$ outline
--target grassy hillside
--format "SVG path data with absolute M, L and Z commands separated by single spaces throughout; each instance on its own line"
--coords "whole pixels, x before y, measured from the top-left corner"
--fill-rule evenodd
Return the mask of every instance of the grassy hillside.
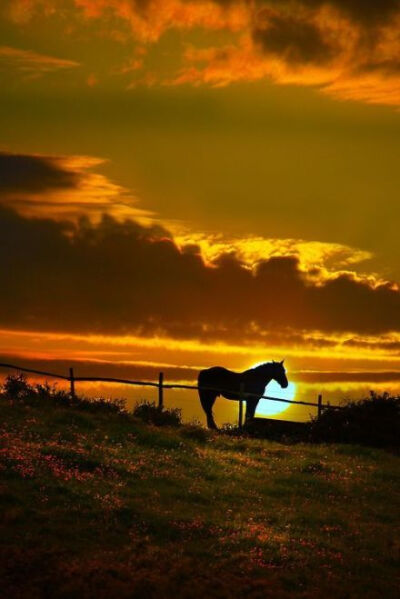
M 397 596 L 399 545 L 398 528 L 400 508 L 399 458 L 385 451 L 346 445 L 287 445 L 208 432 L 195 427 L 154 427 L 112 408 L 106 403 L 70 402 L 62 395 L 53 397 L 44 389 L 33 397 L 0 395 L 1 553 L 1 587 L 5 597 L 182 598 L 285 597 L 390 598 Z

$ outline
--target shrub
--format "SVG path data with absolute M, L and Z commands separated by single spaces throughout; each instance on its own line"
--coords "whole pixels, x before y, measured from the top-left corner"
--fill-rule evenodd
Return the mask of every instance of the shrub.
M 50 385 L 48 382 L 31 385 L 27 380 L 24 374 L 20 374 L 14 375 L 8 375 L 3 386 L 3 395 L 10 399 L 17 400 L 30 405 L 44 405 L 49 404 L 80 409 L 89 412 L 116 413 L 122 415 L 127 415 L 126 404 L 126 400 L 122 399 L 90 398 L 72 396 L 68 391 L 64 390 L 58 389 L 56 384 Z
M 323 411 L 321 417 L 313 420 L 309 426 L 309 440 L 317 442 L 332 442 L 349 443 L 382 447 L 398 447 L 400 438 L 400 397 L 392 397 L 387 392 L 381 395 L 371 392 L 370 397 L 361 401 L 348 403 L 343 409 L 337 410 L 330 408 Z
M 3 385 L 3 392 L 8 398 L 13 399 L 23 400 L 25 398 L 31 393 L 32 389 L 23 373 L 20 373 L 16 375 L 9 375 L 7 376 Z
M 170 409 L 161 409 L 155 405 L 155 403 L 144 400 L 136 405 L 133 411 L 133 415 L 148 423 L 158 426 L 179 426 L 181 423 L 181 410 L 176 408 Z
M 101 397 L 97 398 L 86 398 L 74 398 L 75 405 L 83 410 L 94 413 L 98 412 L 116 414 L 127 416 L 128 412 L 126 408 L 126 399 L 110 399 Z

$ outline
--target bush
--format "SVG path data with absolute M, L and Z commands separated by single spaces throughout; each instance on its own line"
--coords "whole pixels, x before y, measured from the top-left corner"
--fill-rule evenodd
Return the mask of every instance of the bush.
M 133 411 L 133 415 L 139 418 L 145 422 L 157 426 L 179 426 L 181 423 L 181 410 L 176 408 L 170 409 L 161 409 L 156 406 L 154 402 L 142 401 L 136 405 Z
M 97 398 L 82 398 L 74 398 L 75 405 L 81 409 L 90 412 L 94 413 L 98 412 L 116 414 L 127 416 L 128 412 L 126 408 L 126 399 L 110 399 L 101 397 Z
M 16 375 L 9 375 L 7 376 L 3 385 L 3 392 L 8 398 L 12 399 L 23 400 L 31 393 L 32 389 L 23 373 L 20 373 Z
M 49 404 L 74 408 L 90 412 L 95 412 L 127 414 L 126 405 L 126 401 L 122 399 L 115 399 L 113 400 L 100 397 L 91 399 L 83 397 L 72 396 L 68 391 L 58 389 L 56 384 L 50 385 L 48 382 L 31 385 L 27 380 L 24 374 L 20 374 L 14 375 L 8 375 L 3 386 L 3 395 L 9 399 L 16 400 L 28 405 L 42 405 Z
M 330 408 L 323 411 L 321 417 L 313 420 L 309 426 L 309 440 L 316 442 L 335 442 L 368 445 L 376 447 L 398 447 L 400 439 L 400 397 L 393 397 L 386 393 L 381 395 L 371 392 L 370 397 L 361 401 L 348 403 L 343 409 L 337 410 Z

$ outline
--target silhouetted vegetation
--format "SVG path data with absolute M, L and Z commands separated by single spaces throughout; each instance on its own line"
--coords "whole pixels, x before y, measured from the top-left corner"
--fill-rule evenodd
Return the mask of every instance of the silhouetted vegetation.
M 181 410 L 176 408 L 168 409 L 164 408 L 160 409 L 155 403 L 144 400 L 136 405 L 133 410 L 133 415 L 139 418 L 145 422 L 157 426 L 179 426 L 181 423 Z
M 309 426 L 309 441 L 326 442 L 347 443 L 367 445 L 378 447 L 399 447 L 400 441 L 400 397 L 391 397 L 387 392 L 381 395 L 371 392 L 370 397 L 361 401 L 351 401 L 341 410 L 325 409 L 319 419 L 314 419 Z
M 371 392 L 370 396 L 364 400 L 350 401 L 340 409 L 328 408 L 324 409 L 320 418 L 315 418 L 308 422 L 293 422 L 260 418 L 248 421 L 243 428 L 243 433 L 252 437 L 261 438 L 287 443 L 307 442 L 312 443 L 345 443 L 398 450 L 400 446 L 400 398 L 391 396 L 387 393 L 379 394 Z M 228 426 L 221 430 L 227 434 L 236 436 L 241 432 L 235 427 Z
M 376 598 L 397 599 L 398 552 L 395 534 L 399 521 L 400 480 L 397 456 L 377 449 L 351 445 L 281 444 L 240 434 L 219 434 L 195 425 L 155 426 L 104 400 L 77 399 L 46 385 L 30 385 L 22 377 L 9 377 L 0 396 L 0 550 L 0 585 L 4 597 L 65 599 L 69 597 L 135 599 L 263 598 L 298 599 Z M 140 408 L 152 413 L 159 408 Z
M 249 421 L 245 424 L 244 429 L 245 433 L 254 438 L 267 439 L 284 443 L 289 443 L 304 442 L 309 440 L 308 431 L 308 423 L 300 422 L 294 422 L 271 419 L 264 418 L 260 418 Z
M 31 405 L 57 405 L 65 407 L 79 407 L 80 410 L 94 412 L 117 413 L 121 415 L 127 415 L 125 399 L 107 399 L 102 397 L 96 398 L 89 398 L 73 396 L 67 391 L 58 389 L 56 384 L 51 385 L 47 382 L 44 383 L 30 384 L 23 373 L 13 375 L 8 375 L 3 386 L 2 394 L 11 401 L 22 402 Z

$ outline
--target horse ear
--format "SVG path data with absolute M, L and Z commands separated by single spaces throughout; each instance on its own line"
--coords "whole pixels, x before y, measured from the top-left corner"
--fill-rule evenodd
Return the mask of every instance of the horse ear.
M 283 359 L 280 363 L 282 366 L 284 364 L 284 360 Z

